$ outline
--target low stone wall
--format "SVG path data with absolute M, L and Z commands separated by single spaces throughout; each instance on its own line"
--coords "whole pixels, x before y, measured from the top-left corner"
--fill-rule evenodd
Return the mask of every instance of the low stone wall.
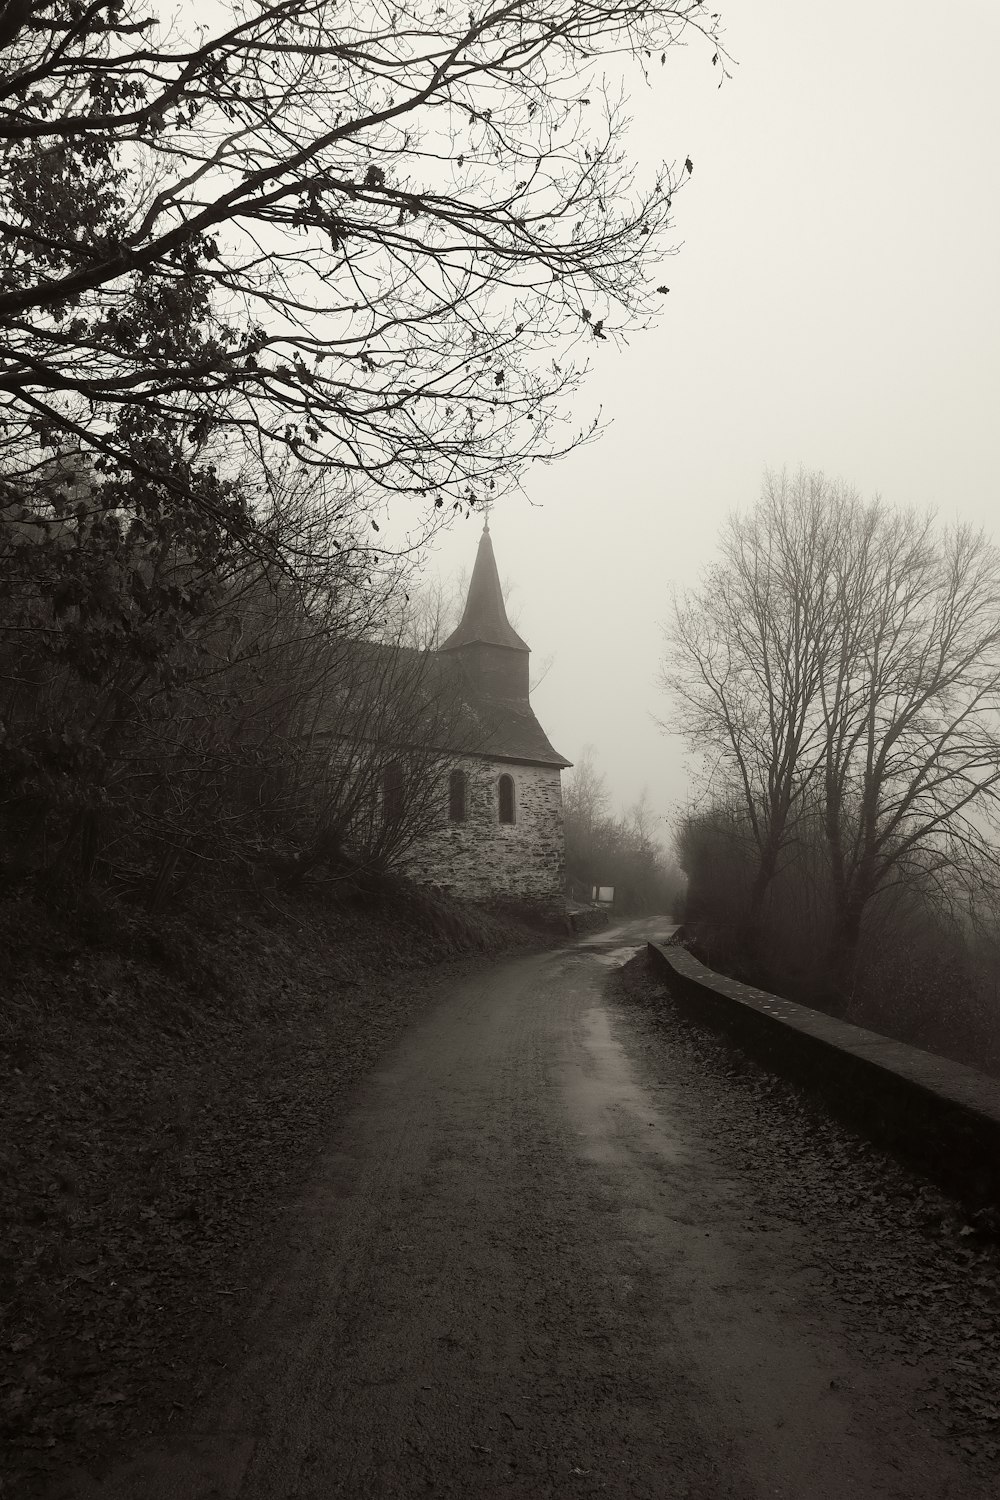
M 651 965 L 663 977 L 674 1001 L 692 1018 L 722 1030 L 763 1065 L 811 1088 L 836 1114 L 923 1171 L 973 1210 L 1000 1204 L 1000 1083 L 977 1071 L 722 976 L 706 968 L 680 945 L 648 944 Z
M 573 934 L 582 934 L 600 930 L 610 924 L 610 914 L 607 906 L 575 904 L 569 907 L 569 923 Z

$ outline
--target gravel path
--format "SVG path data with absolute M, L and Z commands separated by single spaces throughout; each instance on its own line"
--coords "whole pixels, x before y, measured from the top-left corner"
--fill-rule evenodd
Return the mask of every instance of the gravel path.
M 247 1324 L 244 1353 L 182 1435 L 156 1442 L 103 1481 L 73 1491 L 110 1500 L 325 1500 L 372 1497 L 604 1496 L 632 1500 L 711 1500 L 995 1496 L 987 1367 L 997 1334 L 997 1260 L 936 1197 L 799 1100 L 675 1017 L 640 967 L 620 967 L 649 929 L 632 924 L 572 948 L 500 964 L 451 988 L 358 1093 L 311 1188 L 285 1222 L 290 1249 Z

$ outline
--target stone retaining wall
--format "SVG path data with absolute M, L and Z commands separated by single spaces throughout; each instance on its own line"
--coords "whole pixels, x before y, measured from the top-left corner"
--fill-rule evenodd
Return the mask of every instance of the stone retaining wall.
M 973 1209 L 1000 1204 L 1000 1083 L 977 1071 L 722 976 L 704 967 L 682 946 L 648 943 L 651 966 L 664 978 L 672 997 L 692 1018 L 724 1031 L 763 1065 L 813 1089 L 835 1113 L 916 1166 Z

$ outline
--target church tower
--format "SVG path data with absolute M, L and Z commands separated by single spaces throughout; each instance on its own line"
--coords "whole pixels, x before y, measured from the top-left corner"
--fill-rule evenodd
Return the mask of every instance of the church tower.
M 461 704 L 453 745 L 443 748 L 439 823 L 412 853 L 410 874 L 468 899 L 517 903 L 551 911 L 563 911 L 565 858 L 560 772 L 571 764 L 551 746 L 529 702 L 529 648 L 508 620 L 488 523 L 481 536 L 462 619 L 436 653 L 443 681 L 450 685 Z
M 486 522 L 481 536 L 464 611 L 459 625 L 439 648 L 442 653 L 452 652 L 463 665 L 467 675 L 489 696 L 527 706 L 529 694 L 529 648 L 509 623 L 507 616 L 489 528 Z

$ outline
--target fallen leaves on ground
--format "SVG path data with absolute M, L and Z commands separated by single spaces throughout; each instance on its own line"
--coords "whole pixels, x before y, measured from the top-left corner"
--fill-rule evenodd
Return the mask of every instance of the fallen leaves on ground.
M 933 1185 L 834 1118 L 804 1089 L 767 1071 L 707 1027 L 698 1026 L 674 1007 L 662 982 L 648 973 L 645 958 L 637 958 L 612 978 L 611 996 L 649 1018 L 649 1045 L 670 1047 L 672 1072 L 686 1079 L 701 1124 L 746 1191 L 746 1212 L 766 1224 L 779 1219 L 807 1227 L 825 1282 L 834 1289 L 860 1345 L 887 1347 L 922 1374 L 921 1420 L 989 1473 L 1000 1456 L 1000 1242 L 996 1215 L 987 1209 L 972 1218 Z
M 239 1320 L 279 1243 L 281 1208 L 307 1176 L 349 1091 L 439 987 L 450 962 L 540 941 L 512 922 L 399 894 L 370 911 L 312 893 L 291 901 L 208 902 L 156 927 L 117 913 L 67 920 L 26 899 L 0 906 L 0 1216 L 0 1304 L 4 1334 L 0 1367 L 0 1493 L 31 1496 L 67 1464 L 93 1466 L 124 1437 L 189 1408 L 229 1357 Z

